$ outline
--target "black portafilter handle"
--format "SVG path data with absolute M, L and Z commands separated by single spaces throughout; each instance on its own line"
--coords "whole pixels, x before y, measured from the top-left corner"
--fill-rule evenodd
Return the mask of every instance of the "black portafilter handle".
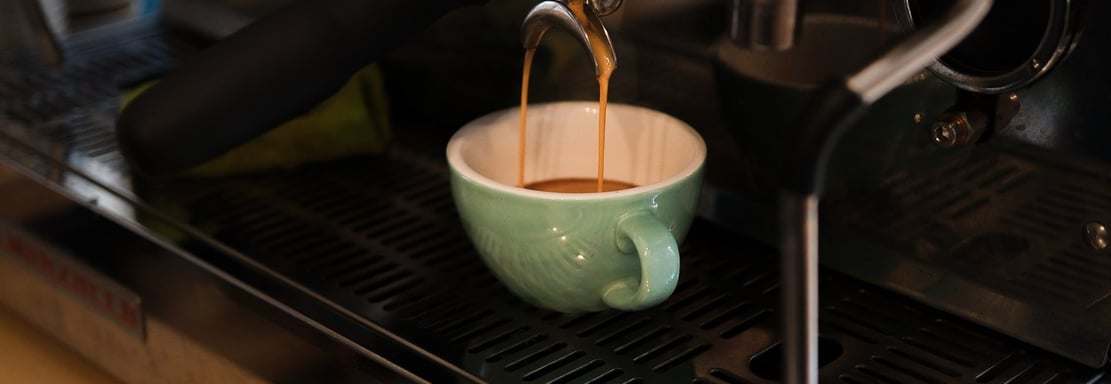
M 133 100 L 123 111 L 117 122 L 117 134 L 121 151 L 134 171 L 150 176 L 163 176 L 183 171 L 216 157 L 307 111 L 334 93 L 356 72 L 422 31 L 449 11 L 465 5 L 479 3 L 473 0 L 299 0 L 271 13 L 200 53 Z

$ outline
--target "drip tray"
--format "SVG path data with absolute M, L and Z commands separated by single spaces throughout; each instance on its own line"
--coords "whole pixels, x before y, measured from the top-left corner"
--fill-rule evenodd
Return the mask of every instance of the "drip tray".
M 493 382 L 596 383 L 637 383 L 704 382 L 749 383 L 778 380 L 780 368 L 777 303 L 779 283 L 775 251 L 704 221 L 696 222 L 684 246 L 681 279 L 674 296 L 657 308 L 635 313 L 613 311 L 570 316 L 538 309 L 516 299 L 489 274 L 463 232 L 453 208 L 440 140 L 425 140 L 422 151 L 402 143 L 386 155 L 301 170 L 221 181 L 204 186 L 193 182 L 164 186 L 145 195 L 151 200 L 175 202 L 164 211 L 190 212 L 189 224 L 271 266 L 468 371 Z M 1051 379 L 1089 381 L 1104 374 L 1064 360 L 834 272 L 824 271 L 821 290 L 821 378 L 823 382 L 913 382 L 1045 383 Z
M 455 366 L 489 382 L 580 383 L 764 383 L 777 381 L 780 368 L 777 303 L 779 290 L 776 253 L 766 246 L 698 219 L 683 247 L 681 280 L 674 295 L 660 306 L 641 312 L 608 312 L 568 315 L 540 310 L 516 299 L 487 271 L 464 235 L 451 199 L 443 153 L 447 135 L 407 136 L 402 128 L 396 145 L 385 154 L 290 171 L 206 181 L 190 180 L 129 188 L 128 172 L 112 140 L 115 103 L 120 87 L 173 65 L 191 46 L 163 35 L 153 22 L 102 39 L 90 37 L 73 43 L 68 65 L 59 72 L 22 72 L 0 66 L 0 113 L 0 140 L 23 140 L 28 147 L 64 149 L 64 156 L 49 155 L 87 177 L 121 190 L 123 198 L 141 202 L 308 288 L 320 299 L 332 302 L 439 358 L 438 363 Z M 836 272 L 823 270 L 821 285 L 821 382 L 868 383 L 1046 383 L 1097 382 L 1105 374 Z M 153 226 L 137 229 L 165 239 L 181 235 Z
M 1099 240 L 1087 233 L 1089 227 L 1106 225 L 1111 219 L 1111 193 L 1106 180 L 1107 169 L 1089 169 L 1094 163 L 1070 162 L 1066 154 L 1039 159 L 1037 150 L 998 140 L 972 150 L 931 153 L 925 156 L 944 156 L 945 161 L 910 161 L 870 188 L 830 199 L 825 207 L 842 225 L 827 226 L 839 240 L 828 243 L 830 251 L 822 262 L 848 274 L 904 293 L 954 314 L 973 319 L 1012 336 L 1092 366 L 1105 365 L 1111 336 L 1111 261 L 1108 250 L 1097 246 Z

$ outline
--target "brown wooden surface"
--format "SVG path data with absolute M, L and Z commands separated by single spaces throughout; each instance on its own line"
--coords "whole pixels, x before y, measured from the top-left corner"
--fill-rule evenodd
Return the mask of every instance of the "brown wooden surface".
M 97 384 L 120 384 L 121 382 L 50 336 L 37 329 L 7 309 L 0 307 L 0 361 L 0 382 L 5 383 Z
M 147 340 L 140 340 L 117 325 L 90 311 L 82 304 L 13 263 L 6 256 L 0 255 L 0 311 L 25 320 L 24 328 L 18 328 L 19 321 L 13 321 L 16 331 L 0 335 L 0 383 L 81 383 L 81 381 L 62 381 L 66 378 L 108 378 L 114 376 L 127 383 L 262 383 L 260 379 L 186 337 L 176 330 L 153 318 L 146 318 Z M 9 349 L 6 337 L 12 338 L 13 342 L 28 338 L 41 341 L 53 339 L 55 349 L 37 347 L 29 340 L 26 349 Z M 46 364 L 49 353 L 37 354 L 37 350 L 57 352 L 66 349 L 72 351 L 68 360 L 38 368 L 31 364 L 37 361 Z M 87 373 L 96 371 L 89 362 L 82 368 L 73 368 L 68 376 L 44 376 L 48 374 L 66 375 L 67 368 L 60 368 L 76 361 L 82 361 L 81 357 L 103 368 L 101 377 Z M 39 332 L 39 336 L 29 336 L 28 324 Z M 91 383 L 110 383 L 113 381 L 87 381 Z

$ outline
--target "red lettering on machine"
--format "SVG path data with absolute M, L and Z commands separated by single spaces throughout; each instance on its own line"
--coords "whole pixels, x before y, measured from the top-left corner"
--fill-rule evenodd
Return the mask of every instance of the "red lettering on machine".
M 49 283 L 58 287 L 100 314 L 141 338 L 145 336 L 139 297 L 71 257 L 59 252 L 27 235 L 0 223 L 0 256 L 6 256 Z

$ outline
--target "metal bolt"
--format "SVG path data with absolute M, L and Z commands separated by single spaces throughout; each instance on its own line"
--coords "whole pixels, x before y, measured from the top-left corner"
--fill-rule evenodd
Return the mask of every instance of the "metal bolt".
M 934 124 L 933 129 L 933 140 L 939 145 L 945 147 L 950 147 L 956 145 L 958 138 L 958 128 L 956 124 L 947 122 L 939 122 Z
M 1085 233 L 1090 246 L 1091 246 L 1098 251 L 1106 249 L 1111 241 L 1109 238 L 1108 230 L 1103 224 L 1096 222 L 1090 222 L 1085 227 Z
M 970 120 L 968 113 L 961 111 L 947 111 L 932 125 L 932 137 L 935 143 L 942 147 L 951 147 L 969 145 L 976 141 L 982 132 L 984 128 L 982 124 L 974 126 Z

